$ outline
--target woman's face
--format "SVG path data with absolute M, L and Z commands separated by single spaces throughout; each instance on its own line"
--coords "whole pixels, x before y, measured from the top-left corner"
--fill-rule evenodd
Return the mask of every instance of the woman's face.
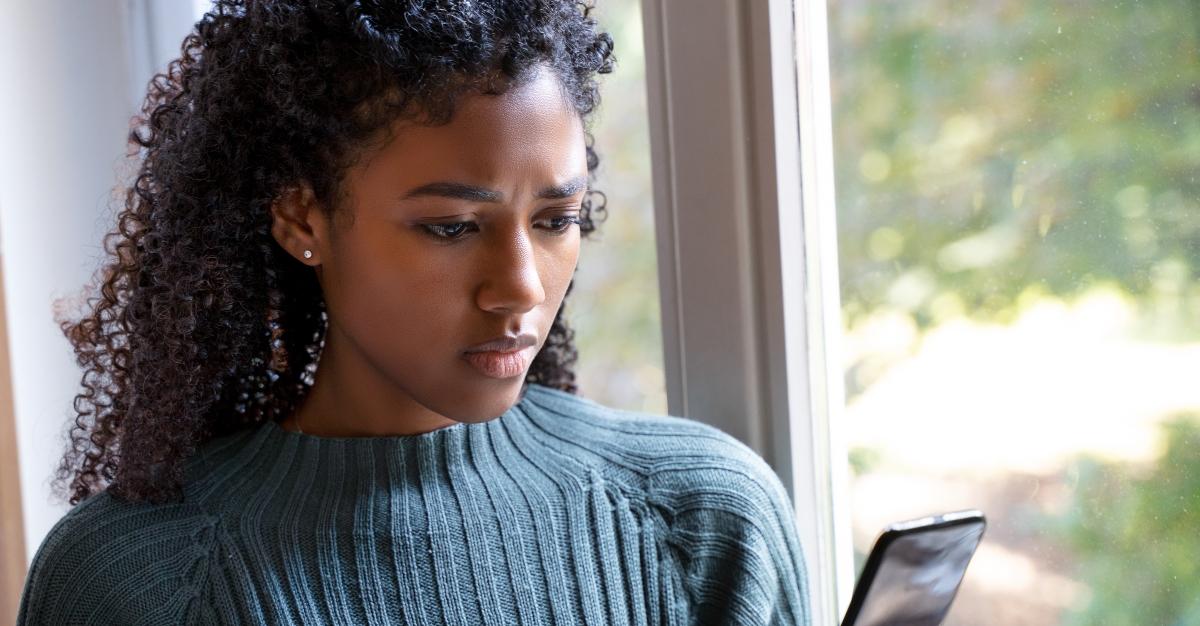
M 362 158 L 345 176 L 343 208 L 317 234 L 319 280 L 325 296 L 330 323 L 325 351 L 336 350 L 338 367 L 352 358 L 396 393 L 437 414 L 458 421 L 479 421 L 498 416 L 516 402 L 530 363 L 546 339 L 576 266 L 580 248 L 579 213 L 587 182 L 585 139 L 580 119 L 561 94 L 558 80 L 548 71 L 499 96 L 465 95 L 449 124 L 432 127 L 408 123 L 398 124 L 389 143 Z M 469 357 L 468 349 L 505 335 L 517 337 L 521 348 L 516 354 L 481 353 Z

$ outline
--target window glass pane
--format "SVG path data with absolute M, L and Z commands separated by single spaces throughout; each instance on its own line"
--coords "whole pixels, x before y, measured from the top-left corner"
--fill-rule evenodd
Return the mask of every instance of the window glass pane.
M 567 303 L 567 313 L 578 334 L 580 393 L 609 406 L 660 413 L 667 411 L 658 296 L 644 62 L 640 3 L 636 0 L 606 0 L 597 4 L 596 18 L 615 40 L 616 71 L 601 78 L 601 104 L 592 130 L 601 161 L 596 187 L 607 196 L 607 218 L 583 245 L 574 289 Z
M 991 523 L 946 624 L 1200 624 L 1200 309 L 1200 5 L 1194 2 L 1046 2 L 1031 0 L 985 2 L 829 0 L 840 255 L 854 536 L 860 557 L 887 522 L 955 509 L 981 508 Z

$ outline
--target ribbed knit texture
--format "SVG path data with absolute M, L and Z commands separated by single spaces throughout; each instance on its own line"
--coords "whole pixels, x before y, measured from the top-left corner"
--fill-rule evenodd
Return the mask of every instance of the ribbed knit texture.
M 408 436 L 329 438 L 287 431 L 272 422 L 207 443 L 189 463 L 183 502 L 163 505 L 131 504 L 101 492 L 72 509 L 54 526 L 36 552 L 21 601 L 18 625 L 138 624 L 549 625 L 627 626 L 713 624 L 810 625 L 803 558 L 788 497 L 771 468 L 753 451 L 722 431 L 689 419 L 618 411 L 552 388 L 530 385 L 518 404 L 497 419 Z

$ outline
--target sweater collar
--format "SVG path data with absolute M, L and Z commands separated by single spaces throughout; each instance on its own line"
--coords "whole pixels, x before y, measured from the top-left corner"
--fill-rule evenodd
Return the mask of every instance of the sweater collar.
M 186 498 L 197 500 L 227 500 L 226 495 L 240 494 L 254 484 L 277 485 L 348 480 L 352 483 L 397 484 L 445 482 L 451 475 L 466 471 L 485 473 L 495 471 L 526 458 L 517 447 L 532 445 L 530 415 L 541 404 L 566 393 L 530 383 L 519 401 L 498 417 L 478 423 L 461 422 L 423 433 L 406 435 L 350 437 L 328 437 L 286 430 L 274 421 L 265 422 L 253 428 L 208 442 L 192 460 Z

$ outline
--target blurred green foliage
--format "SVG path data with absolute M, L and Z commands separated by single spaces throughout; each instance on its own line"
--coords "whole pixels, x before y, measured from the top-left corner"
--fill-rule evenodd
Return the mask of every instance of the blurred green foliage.
M 839 256 L 844 323 L 852 330 L 868 319 L 902 319 L 918 338 L 937 324 L 962 316 L 1005 323 L 1013 319 L 1027 303 L 1047 296 L 1067 300 L 1100 286 L 1132 297 L 1147 335 L 1176 342 L 1200 336 L 1200 3 L 1194 0 L 1071 2 L 1012 0 L 967 3 L 950 0 L 829 0 L 829 13 Z M 1083 459 L 1068 468 L 1066 516 L 1045 521 L 1051 536 L 1070 551 L 1075 575 L 1092 591 L 1087 605 L 1062 616 L 1066 624 L 1111 626 L 1200 624 L 1200 414 L 1164 422 L 1165 453 L 1150 467 Z M 873 383 L 862 363 L 892 356 L 861 354 L 848 367 L 847 394 L 852 398 Z M 874 470 L 884 451 L 853 450 L 849 462 L 856 475 Z M 1043 568 L 1043 555 L 1026 551 Z
M 994 2 L 832 0 L 829 6 L 842 297 L 848 326 L 881 308 L 907 311 L 922 329 L 956 314 L 1005 320 L 1023 292 L 1068 297 L 1099 283 L 1118 285 L 1150 310 L 1161 309 L 1178 319 L 1200 321 L 1200 291 L 1194 278 L 1200 262 L 1200 3 L 1189 1 L 1044 2 L 1039 0 L 998 0 Z
M 879 466 L 883 456 L 882 451 L 876 448 L 861 446 L 854 446 L 848 452 L 848 461 L 853 476 L 860 476 L 872 472 Z
M 615 72 L 601 77 L 601 102 L 591 128 L 600 160 L 595 187 L 607 197 L 607 218 L 583 244 L 574 288 L 566 306 L 566 313 L 576 331 L 576 344 L 579 350 L 578 375 L 582 395 L 612 407 L 655 413 L 667 412 L 658 292 L 647 107 L 640 3 L 636 0 L 602 0 L 596 3 L 596 19 L 614 39 Z
M 1091 601 L 1081 612 L 1067 616 L 1066 623 L 1081 626 L 1141 626 L 1150 625 L 1179 626 L 1200 624 L 1200 421 L 1200 415 L 1183 415 L 1162 424 L 1166 451 L 1151 468 L 1139 468 L 1084 458 L 1074 468 L 1079 480 L 1067 516 L 1058 522 L 1057 529 L 1063 540 L 1075 550 L 1079 579 L 1091 587 Z

